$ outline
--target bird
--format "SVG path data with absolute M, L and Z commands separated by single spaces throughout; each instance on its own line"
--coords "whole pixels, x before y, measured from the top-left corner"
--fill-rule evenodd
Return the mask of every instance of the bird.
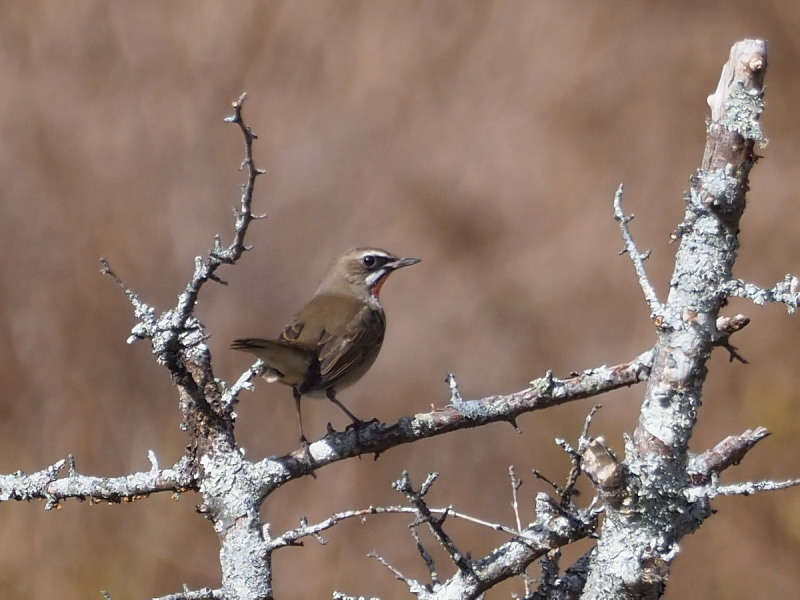
M 296 313 L 277 339 L 251 338 L 235 339 L 230 348 L 253 354 L 264 362 L 266 369 L 262 376 L 269 382 L 278 382 L 291 386 L 297 414 L 301 445 L 307 445 L 302 423 L 301 400 L 303 396 L 326 397 L 346 414 L 357 428 L 364 423 L 338 400 L 337 393 L 360 379 L 373 365 L 381 348 L 386 328 L 386 319 L 379 295 L 389 275 L 398 269 L 420 263 L 418 258 L 401 258 L 383 249 L 360 247 L 346 251 L 334 260 L 310 301 Z

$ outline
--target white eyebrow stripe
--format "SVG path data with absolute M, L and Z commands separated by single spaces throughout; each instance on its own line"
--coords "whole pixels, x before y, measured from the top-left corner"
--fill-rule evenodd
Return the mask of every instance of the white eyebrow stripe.
M 361 252 L 359 257 L 363 259 L 364 257 L 372 255 L 373 256 L 379 256 L 389 258 L 392 256 L 390 253 L 384 251 L 376 250 L 370 250 L 368 249 Z

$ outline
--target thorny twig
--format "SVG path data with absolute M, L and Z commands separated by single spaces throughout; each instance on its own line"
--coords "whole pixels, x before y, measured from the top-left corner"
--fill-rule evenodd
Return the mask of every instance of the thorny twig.
M 651 312 L 651 317 L 657 317 L 662 314 L 664 307 L 659 301 L 654 288 L 648 277 L 643 263 L 650 255 L 650 251 L 641 254 L 636 246 L 628 225 L 634 217 L 625 215 L 622 210 L 623 185 L 621 183 L 615 194 L 614 201 L 614 217 L 618 221 L 623 237 L 625 245 L 621 253 L 628 253 L 633 263 L 639 283 Z

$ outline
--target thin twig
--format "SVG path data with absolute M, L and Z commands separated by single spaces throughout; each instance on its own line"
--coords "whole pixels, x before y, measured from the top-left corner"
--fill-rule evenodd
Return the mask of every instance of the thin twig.
M 110 276 L 116 285 L 121 288 L 129 300 L 134 310 L 134 314 L 139 321 L 132 330 L 132 334 L 126 342 L 131 343 L 137 339 L 151 338 L 155 334 L 156 326 L 156 317 L 154 308 L 143 302 L 139 296 L 126 285 L 118 275 L 114 272 L 109 263 L 105 258 L 100 258 L 101 273 Z
M 442 526 L 450 510 L 445 511 L 440 518 L 435 518 L 423 498 L 423 488 L 426 492 L 432 477 L 430 475 L 419 491 L 414 490 L 409 477 L 408 472 L 404 471 L 400 480 L 396 481 L 394 485 L 395 489 L 403 493 L 406 497 L 417 510 L 419 524 L 426 523 L 432 533 L 439 543 L 448 554 L 461 573 L 477 580 L 477 576 L 467 555 L 459 550 L 452 539 L 444 530 Z
M 512 505 L 517 531 L 522 531 L 522 527 L 519 509 L 518 496 L 518 491 L 522 484 L 521 480 L 518 479 L 516 475 L 514 466 L 510 464 L 508 471 L 511 481 L 512 501 Z M 525 597 L 529 596 L 531 592 L 531 585 L 528 577 L 523 578 L 524 584 Z
M 247 170 L 247 181 L 243 184 L 239 207 L 235 212 L 234 239 L 226 249 L 221 248 L 219 236 L 216 236 L 214 249 L 208 253 L 204 259 L 197 258 L 194 275 L 181 296 L 175 310 L 180 328 L 189 319 L 195 305 L 200 289 L 207 280 L 218 280 L 215 274 L 217 268 L 223 264 L 234 264 L 246 250 L 244 239 L 250 224 L 256 218 L 252 213 L 252 203 L 256 180 L 264 171 L 256 167 L 253 156 L 253 141 L 258 137 L 244 121 L 242 110 L 247 94 L 242 94 L 233 104 L 234 114 L 224 120 L 238 125 L 242 132 L 245 143 L 245 157 L 241 166 Z
M 735 279 L 727 281 L 723 286 L 723 291 L 729 295 L 751 300 L 755 304 L 760 306 L 769 302 L 785 304 L 788 313 L 793 313 L 800 305 L 800 293 L 798 293 L 798 277 L 787 274 L 782 282 L 778 282 L 772 289 L 764 289 L 754 284 Z
M 650 309 L 652 318 L 663 314 L 664 308 L 659 301 L 654 288 L 648 278 L 643 262 L 650 256 L 650 251 L 641 254 L 636 246 L 628 225 L 634 217 L 625 215 L 622 210 L 623 185 L 621 183 L 615 194 L 613 203 L 615 220 L 619 223 L 625 245 L 622 253 L 628 253 L 634 266 L 640 286 L 644 294 L 645 299 Z
M 434 559 L 422 544 L 417 531 L 415 528 L 411 528 L 410 531 L 415 543 L 417 550 L 426 566 L 428 569 L 431 580 L 431 584 L 434 588 L 441 583 L 439 577 L 438 571 L 436 568 Z
M 253 379 L 263 374 L 266 369 L 266 365 L 260 359 L 252 365 L 239 377 L 235 383 L 223 391 L 222 400 L 223 405 L 230 405 L 235 403 L 238 399 L 238 395 L 241 391 L 246 390 L 252 391 L 254 388 L 252 383 Z
M 522 483 L 517 477 L 515 471 L 514 466 L 510 465 L 508 470 L 511 481 L 512 495 L 512 507 L 518 532 L 522 530 L 518 501 L 518 491 L 522 484 Z
M 373 551 L 367 554 L 368 557 L 376 560 L 389 570 L 399 581 L 401 581 L 407 585 L 412 593 L 416 593 L 420 591 L 430 591 L 426 586 L 413 579 L 407 577 L 389 563 L 380 555 Z
M 571 467 L 565 485 L 561 494 L 561 499 L 560 506 L 567 507 L 576 491 L 575 487 L 582 472 L 582 462 L 583 456 L 590 442 L 589 431 L 592 421 L 595 415 L 601 407 L 599 403 L 592 407 L 585 420 L 583 428 L 579 438 L 578 449 L 576 452 L 570 448 L 568 452 L 571 458 Z
M 706 481 L 732 466 L 739 464 L 748 452 L 754 448 L 756 444 L 770 435 L 769 431 L 761 426 L 753 430 L 746 430 L 741 434 L 727 437 L 710 449 L 700 454 L 692 456 L 687 466 L 687 471 L 694 482 L 700 482 Z
M 746 482 L 722 486 L 718 486 L 711 489 L 707 492 L 707 497 L 712 498 L 720 496 L 735 495 L 739 495 L 748 496 L 756 493 L 768 491 L 777 491 L 800 486 L 800 479 L 792 479 L 781 481 L 772 481 Z
M 270 548 L 274 549 L 282 547 L 296 545 L 299 540 L 305 537 L 314 536 L 333 527 L 340 522 L 355 518 L 364 518 L 371 515 L 390 514 L 418 514 L 417 508 L 407 506 L 387 506 L 385 507 L 370 507 L 362 509 L 343 511 L 333 514 L 327 518 L 314 524 L 303 523 L 298 527 L 288 531 L 270 541 Z M 497 531 L 513 535 L 518 535 L 519 531 L 503 525 L 486 521 L 457 511 L 449 507 L 444 508 L 429 508 L 430 514 L 445 516 L 464 520 Z

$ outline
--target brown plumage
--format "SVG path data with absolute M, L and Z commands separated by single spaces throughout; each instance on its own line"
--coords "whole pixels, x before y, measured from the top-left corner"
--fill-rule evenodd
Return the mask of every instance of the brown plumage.
M 298 415 L 301 442 L 305 442 L 299 401 L 304 394 L 314 397 L 325 396 L 337 405 L 358 425 L 361 421 L 336 399 L 336 392 L 354 383 L 368 371 L 377 357 L 383 341 L 386 323 L 384 312 L 379 300 L 379 292 L 388 275 L 399 268 L 416 264 L 420 259 L 400 258 L 384 250 L 373 248 L 357 248 L 346 252 L 334 261 L 311 300 L 296 314 L 277 339 L 247 338 L 235 340 L 230 347 L 253 354 L 263 361 L 267 368 L 264 377 L 271 382 L 280 382 L 292 387 Z

